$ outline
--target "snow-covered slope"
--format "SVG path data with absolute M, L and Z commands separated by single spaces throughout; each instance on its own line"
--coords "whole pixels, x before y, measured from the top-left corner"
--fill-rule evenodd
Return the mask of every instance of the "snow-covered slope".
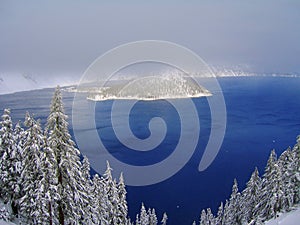
M 58 85 L 63 86 L 73 85 L 77 83 L 80 77 L 71 75 L 67 76 L 63 75 L 59 76 L 60 75 L 52 76 L 40 76 L 36 75 L 20 74 L 0 74 L 0 95 L 2 94 L 15 93 L 13 92 L 25 91 L 44 88 L 50 87 L 54 87 Z
M 300 206 L 298 206 L 298 209 L 287 213 L 281 214 L 278 218 L 274 219 L 271 220 L 265 223 L 267 225 L 295 225 L 300 224 Z
M 14 223 L 4 221 L 3 219 L 6 217 L 7 218 L 5 215 L 8 215 L 8 210 L 6 206 L 0 198 L 0 225 L 13 225 Z
M 10 222 L 6 222 L 2 220 L 0 220 L 0 225 L 15 225 L 15 224 Z

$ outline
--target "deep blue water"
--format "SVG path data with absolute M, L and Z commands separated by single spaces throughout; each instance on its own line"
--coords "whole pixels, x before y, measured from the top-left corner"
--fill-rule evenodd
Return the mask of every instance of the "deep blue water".
M 203 172 L 198 172 L 198 165 L 208 140 L 211 121 L 207 98 L 193 99 L 199 113 L 201 128 L 198 146 L 191 159 L 180 172 L 169 179 L 158 184 L 142 187 L 127 187 L 130 218 L 135 219 L 135 215 L 139 210 L 142 201 L 148 207 L 154 207 L 160 217 L 165 210 L 169 217 L 169 224 L 191 224 L 193 220 L 199 220 L 200 211 L 204 208 L 210 207 L 215 211 L 220 203 L 230 196 L 233 179 L 237 178 L 240 188 L 244 188 L 246 182 L 256 166 L 263 172 L 269 153 L 274 148 L 278 155 L 288 147 L 294 145 L 296 136 L 300 133 L 300 78 L 266 77 L 242 77 L 238 78 L 218 78 L 219 82 L 222 88 L 225 99 L 227 111 L 227 126 L 224 141 L 220 151 L 216 158 L 209 168 Z M 172 149 L 176 145 L 180 134 L 179 129 L 180 125 L 176 110 L 166 101 L 160 101 L 148 102 L 140 101 L 134 107 L 130 116 L 130 123 L 133 133 L 140 138 L 145 138 L 149 135 L 148 122 L 153 116 L 159 116 L 165 119 L 168 128 L 168 132 L 162 144 L 155 149 L 147 153 L 133 151 L 125 147 L 117 140 L 111 127 L 110 114 L 111 101 L 97 103 L 95 119 L 103 142 L 113 155 L 121 161 L 135 165 L 148 165 L 162 160 L 172 153 Z M 51 98 L 53 93 L 53 89 L 45 89 L 0 96 L 0 102 L 1 110 L 7 107 L 12 108 L 13 121 L 22 120 L 26 111 L 33 113 L 45 123 Z M 71 116 L 73 94 L 64 92 L 64 101 L 67 114 Z M 125 150 L 121 154 L 120 149 Z M 164 151 L 160 151 L 163 147 Z

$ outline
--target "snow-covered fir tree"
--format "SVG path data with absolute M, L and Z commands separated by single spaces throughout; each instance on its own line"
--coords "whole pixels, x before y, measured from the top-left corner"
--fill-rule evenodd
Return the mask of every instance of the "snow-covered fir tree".
M 39 181 L 39 185 L 43 190 L 44 197 L 43 200 L 41 207 L 45 208 L 44 216 L 44 220 L 49 222 L 48 223 L 44 223 L 50 225 L 55 224 L 59 224 L 57 210 L 60 197 L 58 190 L 57 162 L 53 150 L 53 149 L 48 147 L 46 137 L 44 134 L 45 139 L 44 144 L 45 144 L 41 160 L 41 166 L 43 174 L 42 178 Z
M 227 217 L 226 224 L 240 224 L 242 220 L 241 209 L 240 201 L 241 197 L 241 196 L 238 190 L 238 184 L 236 179 L 234 179 L 234 183 L 232 187 L 232 192 L 229 200 L 228 211 L 229 212 Z
M 148 210 L 149 220 L 149 225 L 157 225 L 158 223 L 158 221 L 156 213 L 154 207 L 151 211 L 150 207 Z
M 254 218 L 255 220 L 255 213 L 254 215 L 256 205 L 260 202 L 260 195 L 262 183 L 262 181 L 259 175 L 258 169 L 256 167 L 254 171 L 252 174 L 250 179 L 247 183 L 245 188 L 242 193 L 241 206 L 241 210 L 243 214 L 243 218 L 246 222 L 250 223 Z
M 87 201 L 86 201 L 84 206 L 83 207 L 85 216 L 82 219 L 82 223 L 87 224 L 93 224 L 93 222 L 95 219 L 94 217 L 96 212 L 95 211 L 93 208 L 93 203 L 92 205 L 93 200 L 92 187 L 92 183 L 90 173 L 90 164 L 88 158 L 85 156 L 84 155 L 82 162 L 82 167 L 81 169 L 83 177 L 84 183 L 84 192 L 86 193 Z
M 272 151 L 268 160 L 264 175 L 263 174 L 263 179 L 261 195 L 260 196 L 261 200 L 258 206 L 260 207 L 257 210 L 259 215 L 264 219 L 269 219 L 273 217 L 276 217 L 277 213 L 282 209 L 283 194 L 284 194 L 282 178 L 281 170 L 277 162 L 277 157 L 274 149 Z
M 161 225 L 166 225 L 167 223 L 168 217 L 166 213 L 164 213 L 163 216 L 161 223 Z
M 295 191 L 294 202 L 297 203 L 300 201 L 300 134 L 297 138 L 297 142 L 292 151 L 293 155 L 293 161 L 295 165 L 294 166 L 292 178 L 292 180 L 295 184 Z
M 125 224 L 127 223 L 128 205 L 127 207 L 126 194 L 127 194 L 124 181 L 123 174 L 121 173 L 117 187 L 118 195 L 118 213 L 117 217 L 118 221 L 118 224 Z M 150 222 L 154 220 L 154 216 L 156 217 L 155 212 L 154 210 L 154 215 L 152 213 L 153 219 L 151 216 Z M 154 224 L 152 223 L 150 223 L 150 225 Z
M 0 196 L 4 199 L 4 202 L 9 204 L 14 214 L 18 214 L 18 204 L 17 202 L 20 195 L 21 188 L 19 179 L 21 171 L 21 154 L 20 149 L 16 143 L 16 139 L 14 135 L 14 130 L 12 120 L 10 114 L 10 109 L 5 109 L 0 122 L 0 188 L 1 192 Z
M 144 204 L 142 202 L 141 210 L 140 208 L 140 213 L 136 215 L 136 220 L 135 225 L 157 225 L 158 223 L 158 219 L 156 214 L 155 209 L 148 208 L 148 211 L 146 208 Z M 167 225 L 167 220 L 168 218 L 166 213 L 164 213 L 161 222 L 161 224 L 165 225 L 166 223 Z
M 149 216 L 147 212 L 143 203 L 142 204 L 140 214 L 140 224 L 143 225 L 149 225 Z
M 280 171 L 282 182 L 283 188 L 282 186 L 283 191 L 282 204 L 281 208 L 286 211 L 288 210 L 294 205 L 295 201 L 295 197 L 296 181 L 294 176 L 295 166 L 296 164 L 293 157 L 294 157 L 291 148 L 289 148 L 281 154 L 278 160 L 278 165 L 281 171 Z
M 110 166 L 108 160 L 107 162 L 107 168 L 103 176 L 104 186 L 104 194 L 108 197 L 106 201 L 105 203 L 104 201 L 105 207 L 105 212 L 106 210 L 105 218 L 108 222 L 108 224 L 118 224 L 118 207 L 119 199 L 116 181 L 113 179 L 112 174 L 112 169 Z
M 137 214 L 136 217 L 135 225 L 141 225 L 139 214 Z
M 25 134 L 24 130 L 21 125 L 21 121 L 18 121 L 15 126 L 14 131 L 14 138 L 16 145 L 17 150 L 20 154 L 21 157 L 19 165 L 21 167 L 17 169 L 20 171 L 22 171 L 22 158 L 23 148 L 25 140 Z
M 200 225 L 207 225 L 208 223 L 206 212 L 204 209 L 201 211 L 200 220 Z
M 229 201 L 226 199 L 223 212 L 222 223 L 224 225 L 228 223 L 226 222 L 230 220 L 232 216 L 231 217 L 231 213 L 229 209 Z
M 210 208 L 208 208 L 207 211 L 207 219 L 210 225 L 216 224 L 216 219 L 213 214 Z
M 26 113 L 25 121 L 24 123 L 27 128 L 25 132 L 25 139 L 23 147 L 22 160 L 22 165 L 23 169 L 21 175 L 22 184 L 24 196 L 21 197 L 20 202 L 20 210 L 22 215 L 26 217 L 28 223 L 38 224 L 42 224 L 42 220 L 44 219 L 44 215 L 47 210 L 42 206 L 44 199 L 43 186 L 39 186 L 41 185 L 39 181 L 43 178 L 43 171 L 41 163 L 42 155 L 43 154 L 42 150 L 44 146 L 44 138 L 42 130 L 39 121 L 35 121 L 35 119 L 28 113 Z
M 213 225 L 218 223 L 215 221 L 217 221 L 212 212 L 210 208 L 209 208 L 205 211 L 206 210 L 202 210 L 200 218 L 200 225 Z
M 104 220 L 107 218 L 105 208 L 105 203 L 108 199 L 108 197 L 104 195 L 104 185 L 101 179 L 98 174 L 95 174 L 92 181 L 91 193 L 92 195 L 92 200 L 91 204 L 92 208 L 92 224 L 109 224 L 107 220 Z
M 79 150 L 75 146 L 75 144 L 72 140 L 68 128 L 67 116 L 64 111 L 62 100 L 62 95 L 59 87 L 57 87 L 53 97 L 50 109 L 50 113 L 48 117 L 46 129 L 48 137 L 47 140 L 47 144 L 48 148 L 51 148 L 55 156 L 57 168 L 58 184 L 58 189 L 59 199 L 57 203 L 58 207 L 58 216 L 60 224 L 78 224 L 84 216 L 84 205 L 86 205 L 87 197 L 84 188 L 84 182 L 81 170 L 81 164 L 79 156 L 80 154 Z
M 88 158 L 85 156 L 83 156 L 82 165 L 82 169 L 81 167 L 82 174 L 84 178 L 89 185 L 91 185 L 91 181 L 90 168 L 90 164 Z
M 224 211 L 223 207 L 223 203 L 222 201 L 218 209 L 216 220 L 216 224 L 222 225 L 223 223 L 223 212 L 224 214 L 223 209 Z

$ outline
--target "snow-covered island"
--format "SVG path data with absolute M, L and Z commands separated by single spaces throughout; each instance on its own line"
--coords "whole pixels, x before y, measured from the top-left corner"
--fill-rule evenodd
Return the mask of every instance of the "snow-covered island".
M 201 86 L 197 84 L 195 80 L 189 78 L 178 76 L 159 77 L 157 76 L 148 76 L 143 78 L 135 79 L 128 79 L 114 80 L 109 82 L 102 85 L 97 82 L 86 83 L 78 86 L 79 87 L 70 87 L 63 89 L 70 92 L 88 93 L 87 99 L 93 101 L 102 101 L 112 99 L 123 99 L 146 100 L 173 99 L 188 98 L 192 98 L 208 96 L 212 95 L 208 90 Z

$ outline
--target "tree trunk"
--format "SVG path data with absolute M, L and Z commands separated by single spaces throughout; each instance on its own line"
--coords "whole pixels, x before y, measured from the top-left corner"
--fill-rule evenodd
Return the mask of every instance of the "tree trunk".
M 60 204 L 58 208 L 59 212 L 59 223 L 60 225 L 64 225 L 64 215 L 63 210 Z
M 64 225 L 64 214 L 61 201 L 60 200 L 58 205 L 59 217 L 59 223 L 60 225 Z M 59 173 L 58 181 L 62 186 L 62 176 L 60 172 Z
M 49 225 L 52 225 L 53 224 L 52 213 L 51 203 L 49 201 L 49 210 L 48 208 L 49 212 Z

